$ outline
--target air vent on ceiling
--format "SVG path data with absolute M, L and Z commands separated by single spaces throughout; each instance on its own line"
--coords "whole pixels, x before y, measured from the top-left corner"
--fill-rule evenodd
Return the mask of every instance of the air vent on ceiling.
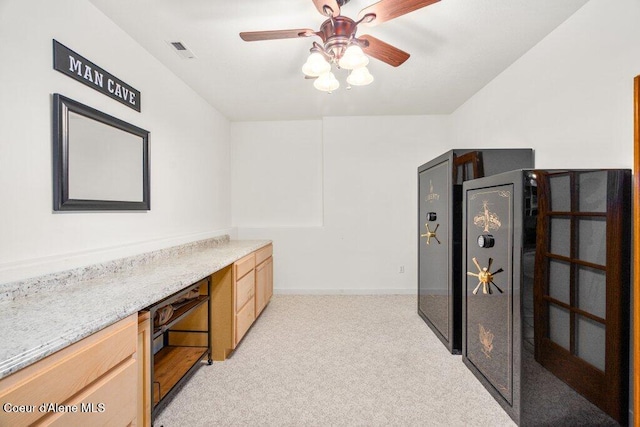
M 196 58 L 195 54 L 187 47 L 186 47 L 184 43 L 179 41 L 168 41 L 170 42 L 166 42 L 171 46 L 172 50 L 182 58 L 185 59 L 192 59 Z

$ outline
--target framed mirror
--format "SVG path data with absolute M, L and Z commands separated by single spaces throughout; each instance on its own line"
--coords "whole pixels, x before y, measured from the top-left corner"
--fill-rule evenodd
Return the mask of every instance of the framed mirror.
M 53 94 L 53 133 L 54 211 L 130 210 L 150 210 L 148 153 L 149 132 L 145 130 L 58 94 Z

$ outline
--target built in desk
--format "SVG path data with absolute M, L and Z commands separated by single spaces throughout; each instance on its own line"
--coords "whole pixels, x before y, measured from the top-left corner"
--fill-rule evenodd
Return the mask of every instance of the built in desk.
M 135 421 L 145 409 L 132 412 L 124 402 L 139 401 L 117 391 L 126 388 L 150 391 L 138 379 L 146 373 L 141 359 L 153 357 L 153 348 L 146 348 L 142 343 L 149 342 L 149 324 L 154 322 L 146 314 L 146 309 L 158 302 L 188 289 L 204 279 L 211 282 L 210 304 L 200 304 L 196 309 L 219 313 L 209 321 L 210 334 L 203 334 L 204 346 L 211 345 L 213 359 L 223 360 L 230 354 L 267 302 L 272 292 L 272 246 L 269 240 L 234 241 L 224 236 L 85 267 L 0 285 L 0 328 L 4 332 L 0 350 L 0 405 L 10 404 L 6 408 L 0 407 L 0 425 L 28 424 L 45 416 L 48 424 L 68 424 L 74 405 L 84 418 L 91 409 L 89 420 Z M 99 379 L 77 372 L 80 377 L 71 388 L 65 388 L 63 379 L 79 364 L 77 356 L 90 353 L 89 359 L 98 361 Z M 47 411 L 34 410 L 31 414 L 19 406 L 37 404 L 27 401 L 7 401 L 19 399 L 39 398 L 37 405 L 48 402 L 54 405 Z M 239 308 L 251 313 L 250 320 L 238 317 L 238 283 L 244 279 L 244 304 Z M 111 408 L 81 406 L 82 401 L 98 404 L 109 396 L 117 397 Z M 36 396 L 20 393 L 26 383 L 51 393 Z M 250 268 L 240 278 L 238 269 L 241 261 Z M 203 316 L 195 316 L 182 322 L 200 322 Z M 48 384 L 62 384 L 61 390 L 53 390 Z M 248 274 L 253 278 L 252 287 L 244 277 Z M 65 401 L 70 395 L 81 401 Z M 149 424 L 149 419 L 140 421 L 138 425 Z M 96 382 L 109 379 L 105 386 Z M 61 370 L 59 364 L 68 367 Z

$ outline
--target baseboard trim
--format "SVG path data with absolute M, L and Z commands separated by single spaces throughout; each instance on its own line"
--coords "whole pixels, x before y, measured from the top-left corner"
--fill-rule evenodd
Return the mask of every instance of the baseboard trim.
M 274 294 L 278 295 L 416 295 L 417 293 L 416 288 L 404 289 L 282 289 L 274 288 Z

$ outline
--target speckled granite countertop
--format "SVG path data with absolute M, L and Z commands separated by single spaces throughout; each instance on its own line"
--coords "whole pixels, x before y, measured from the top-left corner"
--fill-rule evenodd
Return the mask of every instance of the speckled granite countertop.
M 34 278 L 18 282 L 0 284 L 0 328 L 2 335 L 0 342 L 0 379 L 96 332 L 190 285 L 252 252 L 270 243 L 270 241 L 232 241 L 226 236 L 175 247 L 100 264 Z

